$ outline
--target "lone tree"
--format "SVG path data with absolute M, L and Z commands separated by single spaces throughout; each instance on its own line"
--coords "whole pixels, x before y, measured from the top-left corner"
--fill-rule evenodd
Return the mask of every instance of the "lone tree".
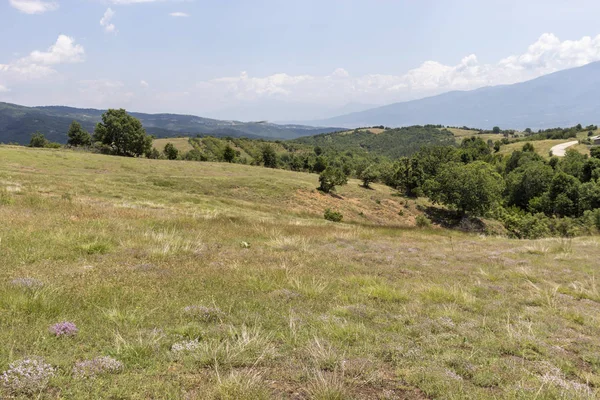
M 502 132 L 501 131 L 500 127 L 496 126 L 492 128 L 494 129 L 492 130 L 494 134 L 498 134 Z
M 272 168 L 277 168 L 277 155 L 275 151 L 271 145 L 267 144 L 263 146 L 262 151 L 262 156 L 263 162 L 265 167 Z
M 41 148 L 46 147 L 49 143 L 49 142 L 42 133 L 38 132 L 37 132 L 32 135 L 30 142 L 29 147 Z
M 77 121 L 73 121 L 70 126 L 68 132 L 68 139 L 67 144 L 71 146 L 90 146 L 92 141 L 91 140 L 91 135 L 86 131 L 82 127 Z
M 102 122 L 97 124 L 94 133 L 94 140 L 108 146 L 112 154 L 116 155 L 134 157 L 150 153 L 152 148 L 152 137 L 147 135 L 140 121 L 130 115 L 123 109 L 110 109 L 102 115 Z
M 223 159 L 227 162 L 232 163 L 234 160 L 236 156 L 236 153 L 234 149 L 228 144 L 227 144 L 223 152 Z
M 360 172 L 359 178 L 362 180 L 364 189 L 365 188 L 370 188 L 370 183 L 372 183 L 378 180 L 380 175 L 375 166 L 371 165 L 369 166 Z
M 425 182 L 425 191 L 434 202 L 441 203 L 453 208 L 462 216 L 468 213 L 478 216 L 483 215 L 501 200 L 504 187 L 503 178 L 495 171 L 493 166 L 483 161 L 477 161 L 466 165 L 458 163 L 450 163 L 433 179 Z
M 319 179 L 320 185 L 318 189 L 326 193 L 328 193 L 335 189 L 335 186 L 339 186 L 347 184 L 347 177 L 344 173 L 340 168 L 332 167 L 328 167 L 320 174 Z
M 168 160 L 175 160 L 177 159 L 179 155 L 179 150 L 170 142 L 165 145 L 164 149 L 164 153 Z

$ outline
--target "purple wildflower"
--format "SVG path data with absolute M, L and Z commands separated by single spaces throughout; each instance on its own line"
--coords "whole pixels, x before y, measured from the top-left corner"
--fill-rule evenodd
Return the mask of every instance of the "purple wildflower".
M 47 364 L 40 358 L 33 358 L 31 359 L 24 359 L 16 361 L 10 364 L 8 370 L 3 372 L 0 376 L 0 382 L 9 393 L 16 394 L 31 394 L 39 392 L 45 388 L 50 380 L 55 374 L 55 370 L 51 365 Z
M 14 286 L 25 289 L 32 290 L 40 289 L 44 285 L 43 282 L 37 279 L 28 277 L 23 277 L 19 278 L 16 278 L 11 281 L 11 284 Z
M 208 307 L 196 305 L 193 305 L 184 307 L 183 312 L 187 315 L 198 319 L 207 322 L 214 321 L 218 320 L 221 315 L 222 315 L 222 311 L 218 308 L 214 307 Z
M 123 370 L 123 365 L 120 361 L 108 356 L 101 356 L 90 360 L 86 360 L 76 363 L 73 369 L 74 376 L 78 378 L 93 378 L 99 375 L 105 374 L 118 373 Z
M 78 329 L 74 323 L 68 321 L 65 321 L 55 324 L 50 327 L 50 332 L 57 336 L 72 336 L 78 333 Z

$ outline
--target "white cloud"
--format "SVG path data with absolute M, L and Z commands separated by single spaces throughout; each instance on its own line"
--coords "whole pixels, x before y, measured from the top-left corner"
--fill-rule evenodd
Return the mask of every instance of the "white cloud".
M 169 0 L 111 0 L 109 1 L 113 4 L 122 5 L 137 4 L 150 3 L 166 1 L 171 1 Z
M 116 32 L 116 28 L 114 24 L 110 22 L 116 13 L 109 7 L 105 12 L 103 16 L 100 21 L 100 25 L 103 27 L 105 32 L 110 33 L 114 33 Z
M 188 14 L 184 12 L 173 12 L 169 14 L 169 15 L 173 17 L 189 17 L 189 14 Z
M 54 2 L 50 2 L 39 0 L 10 0 L 11 6 L 15 8 L 24 13 L 31 14 L 37 14 L 46 12 L 54 10 L 58 8 L 58 4 Z
M 149 87 L 149 85 L 145 80 L 141 80 L 140 85 L 141 87 L 145 88 Z
M 531 79 L 560 70 L 584 65 L 591 62 L 600 60 L 600 35 L 593 38 L 586 37 L 573 41 L 561 41 L 553 34 L 545 33 L 523 53 L 504 58 L 494 64 L 481 64 L 476 55 L 472 54 L 465 57 L 456 65 L 447 65 L 434 61 L 426 61 L 418 67 L 401 74 L 393 75 L 372 74 L 360 76 L 353 76 L 343 68 L 339 68 L 328 75 L 290 75 L 283 73 L 262 77 L 251 77 L 245 72 L 236 77 L 224 77 L 202 82 L 197 86 L 209 93 L 222 99 L 250 100 L 269 97 L 301 102 L 327 104 L 343 104 L 353 101 L 376 103 L 384 103 L 412 99 L 452 90 L 468 90 L 490 85 L 509 84 Z
M 0 84 L 0 93 L 5 93 L 10 91 L 10 89 L 9 89 L 5 86 Z
M 263 78 L 249 77 L 248 73 L 244 71 L 237 77 L 229 77 L 219 78 L 200 84 L 206 86 L 216 85 L 219 86 L 239 99 L 250 99 L 264 95 L 288 95 L 292 93 L 290 89 L 305 81 L 315 79 L 308 75 L 291 76 L 284 73 L 280 73 L 269 76 Z
M 75 44 L 74 38 L 60 34 L 54 45 L 50 46 L 46 52 L 36 50 L 30 53 L 30 55 L 25 59 L 37 64 L 43 64 L 48 65 L 68 63 L 75 63 L 83 61 L 84 51 L 83 46 Z
M 76 44 L 74 38 L 64 35 L 59 35 L 55 43 L 49 47 L 47 51 L 33 51 L 27 56 L 16 60 L 8 64 L 0 64 L 0 74 L 6 75 L 9 79 L 20 80 L 27 80 L 43 78 L 56 72 L 51 66 L 52 65 L 83 62 L 85 52 L 83 46 Z

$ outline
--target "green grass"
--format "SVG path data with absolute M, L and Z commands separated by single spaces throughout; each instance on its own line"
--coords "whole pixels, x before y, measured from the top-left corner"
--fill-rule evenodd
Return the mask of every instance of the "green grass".
M 548 159 L 550 158 L 550 151 L 553 146 L 560 144 L 565 143 L 576 140 L 577 139 L 571 139 L 567 140 L 547 140 L 529 141 L 529 143 L 532 143 L 534 147 L 536 153 L 545 158 Z M 517 150 L 521 150 L 526 141 L 508 144 L 501 147 L 499 154 L 508 155 Z M 576 150 L 584 154 L 589 154 L 589 146 L 579 144 L 568 148 Z
M 416 212 L 383 186 L 374 185 L 375 190 L 361 189 L 357 180 L 340 189 L 335 197 L 317 193 L 317 175 L 237 165 L 121 158 L 64 151 L 0 146 L 0 255 L 0 372 L 14 360 L 39 355 L 59 371 L 38 399 L 264 399 L 275 398 L 350 399 L 486 399 L 597 399 L 600 382 L 600 288 L 596 280 L 600 243 L 598 238 L 526 241 L 463 234 L 440 229 L 415 229 Z M 124 371 L 83 381 L 71 373 L 74 363 L 103 355 L 111 356 L 124 363 Z M 80 331 L 75 337 L 55 338 L 48 332 L 49 325 L 66 320 L 75 322 Z M 14 278 L 31 277 L 44 283 L 44 287 L 28 289 L 10 283 Z M 344 223 L 325 222 L 322 211 L 329 207 L 343 212 Z M 173 344 L 198 340 L 192 351 L 183 353 L 171 352 Z M 185 306 L 206 306 L 207 313 L 186 313 Z
M 189 137 L 182 137 L 180 138 L 167 138 L 155 139 L 153 142 L 153 147 L 162 152 L 164 148 L 167 143 L 172 143 L 175 147 L 177 149 L 182 152 L 186 152 L 192 150 L 193 148 L 189 141 Z
M 464 139 L 472 137 L 476 137 L 481 139 L 486 142 L 491 139 L 494 142 L 502 139 L 504 135 L 500 134 L 487 133 L 485 134 L 479 134 L 479 131 L 473 130 L 469 130 L 454 128 L 446 128 L 453 134 L 455 138 L 456 142 L 460 144 Z

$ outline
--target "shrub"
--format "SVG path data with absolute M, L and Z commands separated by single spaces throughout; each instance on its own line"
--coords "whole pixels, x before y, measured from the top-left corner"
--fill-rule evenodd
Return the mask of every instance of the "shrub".
M 425 228 L 430 227 L 432 223 L 431 220 L 424 215 L 421 214 L 416 217 L 416 226 L 421 228 Z
M 175 343 L 171 346 L 171 351 L 173 355 L 177 357 L 182 354 L 192 353 L 196 351 L 200 348 L 200 342 L 196 339 L 192 340 L 183 341 Z
M 327 220 L 334 222 L 341 222 L 343 218 L 343 216 L 340 212 L 334 211 L 329 208 L 325 210 L 324 214 L 324 218 Z
M 159 159 L 160 157 L 160 153 L 156 148 L 152 148 L 148 154 L 147 155 L 148 158 L 151 159 Z
M 30 142 L 29 147 L 41 148 L 46 147 L 49 142 L 48 141 L 42 133 L 38 132 L 32 135 Z
M 40 358 L 34 358 L 32 359 L 25 359 L 13 362 L 9 365 L 9 369 L 0 376 L 0 382 L 9 393 L 14 394 L 21 394 L 30 395 L 41 392 L 47 385 L 49 381 L 55 374 L 55 369 L 50 365 L 46 363 Z
M 93 378 L 99 375 L 114 373 L 120 373 L 123 369 L 123 365 L 120 361 L 108 356 L 103 356 L 88 360 L 77 362 L 73 368 L 73 375 L 77 378 Z
M 78 330 L 76 326 L 73 322 L 65 321 L 53 325 L 49 328 L 50 332 L 57 336 L 73 336 L 77 334 Z

